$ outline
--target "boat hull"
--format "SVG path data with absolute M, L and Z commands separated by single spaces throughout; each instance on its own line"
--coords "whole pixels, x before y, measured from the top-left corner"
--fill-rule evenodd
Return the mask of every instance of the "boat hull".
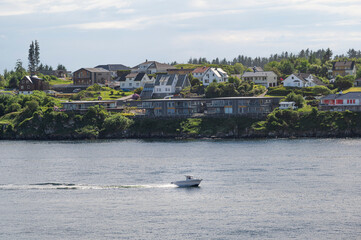
M 200 185 L 198 184 L 200 184 L 202 180 L 194 179 L 195 180 L 180 181 L 172 182 L 172 184 L 177 185 L 179 187 L 196 187 Z

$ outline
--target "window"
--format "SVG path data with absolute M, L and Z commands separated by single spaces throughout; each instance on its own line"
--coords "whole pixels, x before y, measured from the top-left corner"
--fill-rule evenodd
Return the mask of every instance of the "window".
M 139 83 L 136 83 L 136 86 L 139 86 Z
M 132 83 L 129 83 L 129 86 L 132 86 Z

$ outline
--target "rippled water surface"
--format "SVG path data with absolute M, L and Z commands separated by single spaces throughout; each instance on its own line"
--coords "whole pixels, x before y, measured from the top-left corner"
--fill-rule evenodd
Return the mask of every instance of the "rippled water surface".
M 130 140 L 118 141 L 64 142 L 0 141 L 0 239 L 283 239 L 359 239 L 361 235 L 361 139 L 303 139 L 299 140 L 205 141 L 144 141 Z M 177 188 L 169 182 L 183 179 L 187 173 L 204 179 L 199 188 Z

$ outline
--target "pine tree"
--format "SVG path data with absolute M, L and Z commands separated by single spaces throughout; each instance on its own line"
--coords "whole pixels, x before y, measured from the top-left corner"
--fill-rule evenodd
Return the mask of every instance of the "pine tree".
M 35 40 L 34 58 L 35 68 L 36 72 L 38 68 L 38 67 L 40 63 L 40 49 L 39 44 L 37 40 Z
M 30 73 L 31 74 L 35 73 L 35 67 L 34 54 L 35 48 L 33 40 L 31 44 L 30 44 L 28 56 L 28 70 Z

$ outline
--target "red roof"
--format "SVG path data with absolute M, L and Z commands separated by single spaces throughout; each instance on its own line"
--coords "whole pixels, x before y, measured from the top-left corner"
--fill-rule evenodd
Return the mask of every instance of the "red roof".
M 199 67 L 195 69 L 192 73 L 203 73 L 209 69 L 209 67 L 203 66 L 204 67 Z

